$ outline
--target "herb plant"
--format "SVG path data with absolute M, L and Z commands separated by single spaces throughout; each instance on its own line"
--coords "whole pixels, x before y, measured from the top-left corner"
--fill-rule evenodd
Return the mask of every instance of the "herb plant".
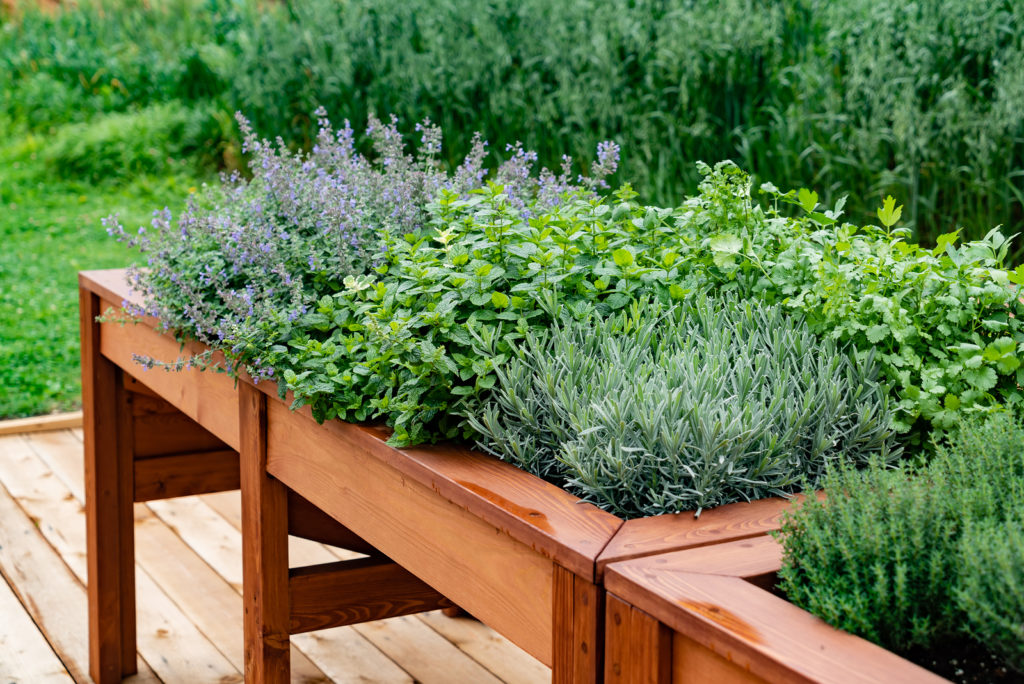
M 983 239 L 958 245 L 958 230 L 942 236 L 934 250 L 906 242 L 906 232 L 896 229 L 901 211 L 889 197 L 877 214 L 882 226 L 857 226 L 839 221 L 843 202 L 830 209 L 822 208 L 815 193 L 805 190 L 782 193 L 769 183 L 761 187 L 773 203 L 765 209 L 751 199 L 749 177 L 729 162 L 702 168 L 705 175 L 700 194 L 688 200 L 675 214 L 682 286 L 728 291 L 777 303 L 802 313 L 813 332 L 853 346 L 861 357 L 874 354 L 895 397 L 894 427 L 919 441 L 930 426 L 948 430 L 967 412 L 999 410 L 1002 405 L 1024 405 L 1024 305 L 1021 301 L 1024 266 L 1010 272 L 1004 267 L 1010 241 L 995 229 Z M 799 217 L 789 218 L 781 210 L 795 204 Z
M 108 231 L 147 254 L 146 268 L 131 271 L 134 287 L 145 295 L 146 305 L 129 313 L 155 316 L 163 327 L 225 351 L 231 368 L 243 364 L 255 379 L 274 378 L 277 354 L 270 346 L 302 316 L 317 309 L 317 302 L 343 291 L 345 280 L 391 258 L 387 251 L 419 232 L 429 217 L 427 206 L 438 191 L 467 192 L 484 184 L 486 143 L 478 138 L 471 153 L 451 175 L 440 168 L 436 159 L 441 147 L 441 131 L 427 122 L 421 125 L 418 155 L 410 157 L 394 120 L 386 124 L 371 117 L 367 129 L 376 154 L 368 159 L 357 151 L 352 127 L 333 130 L 322 109 L 317 143 L 309 154 L 293 153 L 280 141 L 275 145 L 257 137 L 243 116 L 239 118 L 252 178 L 233 174 L 193 197 L 175 223 L 167 210 L 155 213 L 151 227 L 129 232 L 113 217 L 108 220 Z M 509 159 L 495 170 L 509 211 L 530 201 L 539 208 L 560 201 L 561 193 L 576 187 L 564 171 L 561 177 L 547 171 L 532 176 L 534 155 L 517 146 Z M 609 142 L 600 147 L 598 168 L 603 175 L 614 171 L 618 149 Z M 315 315 L 302 321 L 317 326 Z M 596 187 L 603 176 L 596 177 L 588 187 Z
M 1009 532 L 1024 511 L 1024 424 L 1006 414 L 973 417 L 937 448 L 931 462 L 919 467 L 905 465 L 895 470 L 836 468 L 823 479 L 824 501 L 809 498 L 793 513 L 786 513 L 779 535 L 785 551 L 780 584 L 790 600 L 832 624 L 897 651 L 936 647 L 962 636 L 965 623 L 987 646 L 1004 648 L 1007 657 L 1019 657 L 1019 642 L 1007 646 L 1004 641 L 1022 618 L 1019 601 L 1010 596 L 1021 580 L 1016 532 Z M 1006 541 L 982 552 L 987 533 L 996 528 L 1009 535 Z M 985 611 L 995 609 L 999 621 L 988 621 Z M 989 632 L 975 630 L 981 620 L 992 626 Z
M 583 498 L 626 518 L 692 510 L 793 492 L 802 485 L 815 485 L 828 466 L 843 462 L 862 464 L 873 458 L 891 463 L 897 456 L 887 408 L 887 392 L 874 382 L 877 369 L 871 361 L 858 362 L 830 340 L 818 340 L 798 318 L 790 317 L 782 307 L 698 297 L 669 308 L 644 300 L 609 318 L 594 316 L 530 333 L 514 345 L 509 360 L 496 367 L 497 382 L 483 410 L 469 418 L 481 448 L 534 473 L 560 483 Z
M 960 549 L 960 581 L 955 594 L 957 606 L 967 621 L 967 631 L 976 640 L 1004 656 L 1009 664 L 1024 674 L 1024 510 L 1018 510 L 1017 517 L 1010 517 L 1004 522 L 988 520 L 971 525 L 965 530 Z

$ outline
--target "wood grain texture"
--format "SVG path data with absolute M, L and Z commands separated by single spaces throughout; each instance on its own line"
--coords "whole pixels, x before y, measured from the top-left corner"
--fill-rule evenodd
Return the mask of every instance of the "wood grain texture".
M 682 634 L 676 633 L 671 636 L 671 666 L 670 675 L 672 684 L 767 684 L 766 680 L 745 669 L 740 665 L 720 655 Z
M 616 534 L 597 559 L 597 571 L 599 578 L 609 563 L 645 556 L 727 542 L 764 535 L 779 528 L 782 512 L 803 498 L 799 495 L 792 499 L 772 498 L 755 501 L 730 504 L 703 511 L 698 518 L 691 513 L 669 514 L 625 521 Z
M 606 594 L 606 632 L 604 670 L 604 684 L 667 684 L 671 683 L 672 645 L 672 633 L 666 626 L 656 619 L 612 594 Z
M 768 682 L 816 682 L 827 683 L 880 682 L 942 682 L 941 678 L 871 643 L 831 627 L 819 619 L 740 577 L 692 572 L 692 561 L 686 557 L 695 551 L 669 553 L 667 562 L 659 562 L 660 557 L 647 557 L 609 565 L 605 575 L 605 585 L 608 591 L 656 618 L 673 630 L 747 672 Z M 750 553 L 772 554 L 763 547 L 759 549 L 746 549 Z
M 369 554 L 377 551 L 370 544 L 332 518 L 327 514 L 289 488 L 287 494 L 288 520 L 288 534 L 321 543 L 361 553 Z
M 80 328 L 84 438 L 86 537 L 88 561 L 88 587 L 90 650 L 90 673 L 97 684 L 120 681 L 122 677 L 136 672 L 135 588 L 132 510 L 133 490 L 131 459 L 131 416 L 126 402 L 127 394 L 121 383 L 119 369 L 101 355 L 102 340 L 100 326 L 96 321 L 101 305 L 99 298 L 91 292 L 80 290 Z
M 206 351 L 205 347 L 196 343 L 179 344 L 170 334 L 161 334 L 145 323 L 125 324 L 110 322 L 101 324 L 102 332 L 100 350 L 104 356 L 218 438 L 234 450 L 239 448 L 236 381 L 226 374 L 213 371 L 204 371 L 194 368 L 173 372 L 157 368 L 148 371 L 135 360 L 136 355 L 146 356 L 165 362 L 174 362 Z M 108 300 L 100 300 L 99 306 L 102 312 L 115 306 Z
M 241 470 L 244 624 L 246 681 L 255 684 L 286 684 L 290 678 L 290 664 L 287 531 L 287 500 L 284 486 L 267 475 L 267 397 L 247 384 L 241 386 L 238 405 L 241 440 Z
M 81 427 L 83 419 L 82 411 L 75 411 L 58 414 L 6 420 L 0 420 L 0 436 L 14 434 L 24 434 L 34 432 L 50 431 Z
M 553 639 L 553 650 L 552 681 L 557 683 L 584 682 L 598 682 L 600 678 L 604 641 L 604 591 L 587 580 L 579 577 L 559 566 L 555 566 L 553 581 L 554 602 L 552 607 Z
M 384 557 L 370 557 L 292 569 L 289 574 L 290 633 L 295 634 L 434 610 L 451 605 L 444 597 L 403 568 Z
M 20 609 L 18 599 L 5 581 L 0 576 L 0 615 L 5 617 L 0 622 L 0 680 L 7 684 L 74 684 L 73 680 L 30 617 Z
M 328 425 L 337 433 L 346 432 L 345 439 L 358 448 L 386 462 L 397 470 L 434 490 L 569 570 L 592 581 L 594 577 L 594 561 L 612 538 L 622 523 L 619 518 L 577 498 L 564 490 L 509 464 L 459 445 L 448 444 L 416 447 L 398 450 L 385 444 L 390 432 L 382 427 L 349 425 L 335 421 Z
M 139 502 L 232 490 L 240 488 L 239 455 L 233 449 L 205 452 L 168 455 L 134 461 L 134 501 Z
M 159 679 L 165 682 L 207 682 L 221 684 L 241 680 L 241 676 L 169 598 L 154 583 L 145 570 L 136 564 L 136 586 L 138 594 L 138 652 L 152 667 Z M 87 576 L 87 552 L 85 516 L 82 504 L 27 446 L 23 440 L 15 437 L 13 443 L 0 438 L 0 479 L 19 505 L 37 524 L 40 532 L 79 581 L 85 583 Z
M 4 487 L 0 487 L 0 564 L 0 572 L 10 585 L 33 620 L 46 635 L 51 646 L 75 681 L 85 681 L 88 676 L 88 636 L 83 629 L 88 619 L 86 591 L 39 533 L 37 526 L 20 508 Z M 14 619 L 1 613 L 5 623 Z
M 133 434 L 133 452 L 136 459 L 142 459 L 169 454 L 224 450 L 229 448 L 225 443 L 187 416 L 165 401 L 130 391 L 134 427 Z
M 375 440 L 367 440 L 365 433 L 350 425 L 330 422 L 321 427 L 304 414 L 290 412 L 282 403 L 268 402 L 268 472 L 441 593 L 545 663 L 551 664 L 552 563 L 546 556 L 512 538 L 509 534 L 390 465 L 403 454 Z M 367 446 L 395 454 L 384 459 L 366 451 Z
M 113 302 L 119 307 L 125 303 L 142 304 L 142 299 L 140 294 L 132 290 L 127 279 L 127 268 L 80 271 L 78 275 L 79 288 L 88 291 L 109 302 Z
M 347 432 L 346 441 L 466 509 L 579 575 L 593 577 L 595 559 L 623 521 L 511 465 L 461 447 L 445 445 L 397 450 L 385 444 L 388 434 L 385 428 L 349 425 L 332 420 L 327 427 Z M 117 343 L 103 350 L 116 363 L 237 450 L 237 430 L 216 413 L 217 400 L 201 401 L 200 397 L 215 396 L 226 398 L 231 381 L 225 375 L 193 371 L 171 374 L 155 371 L 144 372 L 131 358 L 132 352 L 167 360 L 180 357 L 180 344 L 142 324 L 118 327 Z M 110 305 L 137 300 L 137 295 L 131 292 L 122 270 L 88 271 L 80 274 L 81 285 L 97 293 Z M 263 382 L 259 387 L 277 404 L 276 388 Z M 186 345 L 186 354 L 202 351 L 201 345 Z

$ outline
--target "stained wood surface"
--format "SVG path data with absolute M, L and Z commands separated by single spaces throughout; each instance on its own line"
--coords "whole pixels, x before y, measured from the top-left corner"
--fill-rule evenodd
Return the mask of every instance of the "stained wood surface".
M 671 681 L 672 647 L 672 633 L 665 625 L 652 616 L 611 594 L 606 594 L 606 634 L 604 672 L 605 684 L 667 684 Z
M 28 614 L 22 610 L 17 598 L 7 583 L 0 577 L 0 615 L 5 616 L 0 625 L 0 681 L 12 684 L 25 683 L 56 684 L 61 683 L 74 684 L 72 679 Z
M 355 660 L 366 659 L 365 648 L 368 643 L 373 653 L 384 653 L 403 664 L 409 673 L 421 681 L 432 681 L 432 674 L 440 666 L 453 667 L 461 660 L 453 653 L 456 648 L 509 684 L 526 684 L 550 681 L 551 673 L 544 665 L 477 620 L 467 618 L 449 619 L 437 611 L 403 618 L 295 635 L 291 640 L 306 653 L 327 651 L 329 640 L 347 638 L 346 643 L 337 645 L 337 652 Z M 212 525 L 184 524 L 200 518 L 192 517 L 187 521 L 179 515 L 177 528 L 189 539 L 189 544 L 205 557 L 214 558 L 219 571 L 226 576 L 234 574 L 232 559 L 240 557 L 241 549 L 237 536 L 234 545 L 238 550 L 224 549 L 223 533 L 205 534 Z M 326 546 L 295 537 L 289 537 L 289 558 L 292 566 L 311 565 L 360 557 L 351 551 Z M 241 522 L 238 491 L 200 496 L 202 501 L 218 512 L 233 527 L 240 530 Z M 414 647 L 428 648 L 432 659 L 409 658 L 405 655 Z M 455 667 L 450 681 L 462 681 L 460 673 L 466 672 L 465 681 L 472 681 L 466 668 Z M 353 634 L 362 638 L 362 642 L 349 643 Z M 430 632 L 440 634 L 444 639 L 437 640 Z M 333 662 L 340 667 L 342 663 L 340 656 Z M 158 502 L 166 506 L 171 502 Z
M 377 427 L 355 426 L 333 421 L 326 425 L 332 430 L 345 432 L 344 439 L 353 446 L 413 479 L 579 575 L 593 579 L 595 559 L 619 528 L 621 520 L 515 467 L 469 449 L 447 445 L 398 450 L 386 445 L 388 430 Z M 105 326 L 109 333 L 103 337 L 103 353 L 237 450 L 237 424 L 232 425 L 215 409 L 225 401 L 206 399 L 211 394 L 225 400 L 234 387 L 226 375 L 184 370 L 184 378 L 158 370 L 144 371 L 132 360 L 132 354 L 143 354 L 170 361 L 181 357 L 180 345 L 169 336 L 159 335 L 145 325 Z M 133 299 L 122 270 L 81 272 L 80 285 L 100 295 L 110 305 Z M 273 404 L 280 404 L 274 384 L 262 383 L 258 386 Z M 202 351 L 200 345 L 186 345 L 188 354 Z
M 578 576 L 557 565 L 554 569 L 552 618 L 553 624 L 553 684 L 567 684 L 577 682 L 599 682 L 603 653 L 604 592 L 589 581 Z
M 712 652 L 755 678 L 722 679 L 727 671 L 717 659 L 701 656 L 702 666 L 715 675 L 707 680 L 684 679 L 679 681 L 750 682 L 754 681 L 842 683 L 855 682 L 941 682 L 945 680 L 867 641 L 838 630 L 788 602 L 732 573 L 730 559 L 739 561 L 735 573 L 761 576 L 768 567 L 778 568 L 780 555 L 772 538 L 761 538 L 701 549 L 651 556 L 608 565 L 604 576 L 607 591 L 652 616 L 678 634 Z M 694 570 L 719 571 L 718 575 Z
M 79 428 L 82 424 L 84 414 L 80 411 L 76 411 L 57 414 L 5 420 L 0 420 L 0 435 L 19 434 L 41 431 L 48 431 L 69 428 Z
M 366 444 L 360 433 L 342 423 L 326 423 L 320 430 L 306 414 L 290 412 L 282 403 L 268 402 L 268 472 L 444 595 L 512 640 L 541 661 L 551 664 L 552 563 L 548 558 L 510 537 L 491 524 L 379 459 L 366 454 L 359 446 Z
M 137 459 L 168 454 L 221 450 L 228 449 L 227 445 L 169 403 L 157 397 L 138 390 L 146 387 L 142 383 L 136 381 L 126 384 L 129 394 L 134 424 L 133 451 Z
M 669 514 L 625 521 L 614 537 L 598 557 L 598 577 L 609 563 L 652 555 L 722 543 L 764 535 L 779 528 L 782 512 L 802 499 L 798 494 L 792 499 L 773 498 L 731 504 L 703 511 L 698 518 L 691 513 Z
M 162 512 L 158 515 L 146 504 L 136 504 L 136 571 L 139 575 L 139 673 L 125 681 L 136 684 L 239 681 L 243 664 L 241 630 L 242 596 L 218 569 L 231 558 L 241 565 L 241 537 L 233 521 L 240 521 L 238 492 L 153 502 Z M 17 592 L 21 609 L 29 614 L 75 681 L 84 683 L 87 666 L 84 521 L 82 511 L 83 478 L 81 433 L 65 430 L 0 439 L 0 571 Z M 551 674 L 541 664 L 480 623 L 464 618 L 452 620 L 434 612 L 415 616 L 294 636 L 291 657 L 293 682 L 422 682 L 429 684 L 502 681 L 528 684 L 547 681 Z M 352 556 L 345 552 L 291 537 L 299 562 L 324 562 Z M 202 537 L 216 518 L 230 533 Z M 189 543 L 181 538 L 188 524 Z M 192 523 L 193 519 L 205 521 L 198 529 Z M 206 500 L 216 504 L 217 510 L 207 507 Z M 6 658 L 0 645 L 0 663 Z
M 286 491 L 283 485 L 267 475 L 267 397 L 248 385 L 242 385 L 238 404 L 241 441 L 240 456 L 243 521 L 242 540 L 245 658 L 245 676 L 248 681 L 264 684 L 282 684 L 288 681 L 290 674 L 287 505 Z
M 369 557 L 291 569 L 289 575 L 288 590 L 290 610 L 289 621 L 289 633 L 294 634 L 441 609 L 452 604 L 446 599 L 402 567 L 383 557 Z
M 80 289 L 79 306 L 83 411 L 87 564 L 90 579 L 89 588 L 90 675 L 98 684 L 117 682 L 124 676 L 136 672 L 136 630 L 135 587 L 132 509 L 133 493 L 131 438 L 131 418 L 127 392 L 121 382 L 121 371 L 102 355 L 100 325 L 96 320 L 103 302 L 94 294 Z
M 239 489 L 240 482 L 238 453 L 229 450 L 169 455 L 134 461 L 134 500 L 138 502 Z

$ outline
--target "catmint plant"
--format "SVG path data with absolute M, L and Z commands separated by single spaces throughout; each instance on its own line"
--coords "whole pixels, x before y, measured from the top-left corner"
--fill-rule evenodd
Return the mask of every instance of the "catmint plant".
M 374 153 L 367 157 L 357 151 L 356 134 L 348 123 L 335 130 L 323 109 L 317 111 L 320 129 L 308 154 L 291 151 L 280 139 L 274 143 L 259 138 L 244 117 L 238 115 L 250 177 L 233 174 L 189 197 L 185 211 L 175 220 L 166 209 L 155 214 L 151 226 L 129 233 L 114 216 L 105 221 L 109 232 L 145 253 L 146 264 L 130 271 L 133 287 L 144 295 L 145 305 L 129 310 L 130 314 L 155 316 L 161 327 L 225 352 L 229 371 L 243 366 L 256 379 L 276 378 L 272 346 L 324 297 L 343 291 L 346 278 L 363 274 L 387 260 L 388 246 L 425 228 L 430 201 L 441 190 L 466 194 L 486 183 L 486 142 L 477 135 L 465 160 L 450 174 L 440 164 L 442 131 L 428 120 L 415 127 L 420 137 L 417 154 L 410 155 L 393 116 L 387 123 L 371 116 L 365 129 Z M 545 170 L 534 174 L 536 155 L 516 145 L 509 159 L 497 169 L 511 207 L 550 206 L 575 187 Z M 597 188 L 615 168 L 614 160 L 595 169 L 594 180 L 586 179 L 586 188 Z

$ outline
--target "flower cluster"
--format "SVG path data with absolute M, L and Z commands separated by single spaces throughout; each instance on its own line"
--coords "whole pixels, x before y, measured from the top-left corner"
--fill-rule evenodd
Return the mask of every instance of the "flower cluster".
M 147 255 L 144 268 L 132 269 L 133 287 L 144 295 L 145 306 L 129 313 L 156 317 L 164 328 L 224 350 L 231 364 L 241 362 L 255 378 L 272 378 L 275 372 L 265 357 L 267 339 L 260 332 L 290 326 L 323 296 L 341 291 L 346 276 L 363 274 L 381 262 L 389 240 L 421 229 L 428 204 L 440 189 L 463 193 L 485 186 L 487 145 L 478 135 L 463 162 L 449 175 L 438 162 L 442 143 L 442 131 L 428 120 L 415 127 L 420 136 L 417 154 L 409 154 L 394 117 L 385 123 L 371 116 L 365 132 L 374 153 L 370 157 L 359 153 L 356 133 L 348 123 L 336 131 L 322 110 L 318 110 L 319 132 L 309 154 L 292 152 L 280 139 L 274 143 L 259 138 L 244 117 L 238 115 L 251 179 L 235 174 L 222 178 L 222 183 L 190 197 L 176 224 L 167 209 L 155 213 L 151 228 L 129 233 L 114 216 L 104 221 L 109 232 Z M 533 172 L 537 155 L 516 145 L 494 175 L 513 203 L 523 208 L 537 200 L 539 206 L 555 206 L 568 191 L 601 187 L 617 165 L 617 156 L 608 156 L 614 144 L 604 144 L 591 178 L 580 177 L 578 187 L 569 181 L 569 159 L 559 177 L 547 170 Z

